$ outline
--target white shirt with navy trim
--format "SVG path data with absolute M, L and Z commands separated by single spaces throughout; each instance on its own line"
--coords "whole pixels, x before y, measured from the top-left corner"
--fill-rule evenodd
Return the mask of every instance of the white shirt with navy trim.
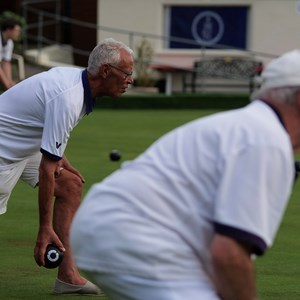
M 175 129 L 158 140 L 142 155 L 91 188 L 74 219 L 71 233 L 72 247 L 77 264 L 82 270 L 134 274 L 152 278 L 160 278 L 165 280 L 182 279 L 195 279 L 205 281 L 212 277 L 212 267 L 209 249 L 214 233 L 218 232 L 253 245 L 253 252 L 258 255 L 264 253 L 272 244 L 291 192 L 294 178 L 294 168 L 293 153 L 289 137 L 283 125 L 274 111 L 262 101 L 255 101 L 244 108 L 218 114 L 199 119 Z
M 50 156 L 54 159 L 58 160 L 62 158 L 65 149 L 72 130 L 78 123 L 85 114 L 91 112 L 93 101 L 88 84 L 86 71 L 79 68 L 63 67 L 57 67 L 33 76 L 21 82 L 4 93 L 0 97 L 0 157 L 10 161 L 19 161 L 39 151 Z
M 13 41 L 10 39 L 3 43 L 2 35 L 0 33 L 0 61 L 11 61 L 12 57 L 12 56 L 14 45 Z

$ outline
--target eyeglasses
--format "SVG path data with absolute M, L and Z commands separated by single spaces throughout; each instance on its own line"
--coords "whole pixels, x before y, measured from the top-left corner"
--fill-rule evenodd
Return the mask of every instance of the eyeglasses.
M 128 79 L 127 78 L 132 76 L 133 74 L 133 72 L 128 72 L 121 69 L 113 65 L 109 64 L 108 64 L 110 67 L 115 69 L 124 74 L 124 79 Z

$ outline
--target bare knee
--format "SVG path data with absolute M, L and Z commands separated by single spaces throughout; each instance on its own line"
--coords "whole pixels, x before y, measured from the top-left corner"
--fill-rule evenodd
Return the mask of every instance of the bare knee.
M 82 190 L 83 184 L 80 178 L 74 174 L 66 170 L 65 169 L 57 179 L 56 177 L 55 192 L 55 196 L 61 198 L 71 198 L 76 199 L 77 197 L 80 201 L 82 194 Z

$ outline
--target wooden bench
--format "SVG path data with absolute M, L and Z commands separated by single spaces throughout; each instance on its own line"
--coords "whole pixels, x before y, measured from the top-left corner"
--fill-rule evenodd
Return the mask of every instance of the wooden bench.
M 194 63 L 194 68 L 189 73 L 185 73 L 183 77 L 182 88 L 183 86 L 183 92 L 187 92 L 189 87 L 194 94 L 199 87 L 201 91 L 223 91 L 227 90 L 236 91 L 242 91 L 247 90 L 251 93 L 259 84 L 259 80 L 257 80 L 261 73 L 263 68 L 263 63 L 252 58 L 244 57 L 235 57 L 228 56 L 224 57 L 206 57 Z

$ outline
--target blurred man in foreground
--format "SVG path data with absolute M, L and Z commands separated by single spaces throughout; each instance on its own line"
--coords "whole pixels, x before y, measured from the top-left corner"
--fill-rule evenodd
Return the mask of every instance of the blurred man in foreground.
M 257 300 L 253 256 L 262 256 L 273 243 L 291 192 L 295 175 L 293 155 L 300 146 L 300 50 L 294 50 L 271 62 L 262 74 L 264 80 L 260 90 L 253 97 L 253 102 L 243 108 L 217 114 L 196 120 L 180 127 L 163 136 L 147 150 L 133 161 L 92 187 L 75 216 L 71 229 L 71 245 L 77 265 L 114 300 L 179 300 L 183 299 L 236 300 Z

